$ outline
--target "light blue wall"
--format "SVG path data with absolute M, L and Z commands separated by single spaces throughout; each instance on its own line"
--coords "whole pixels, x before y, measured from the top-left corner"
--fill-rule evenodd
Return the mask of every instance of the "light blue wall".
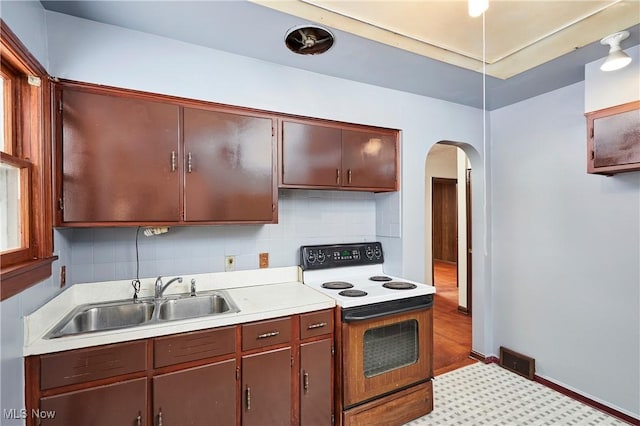
M 235 266 L 237 270 L 258 269 L 258 253 L 269 252 L 270 267 L 277 267 L 297 265 L 299 245 L 324 244 L 338 242 L 375 241 L 376 212 L 374 194 L 330 191 L 281 190 L 279 204 L 279 224 L 259 225 L 172 227 L 168 233 L 156 236 L 146 237 L 140 231 L 139 241 L 140 277 L 150 277 L 224 271 L 224 256 L 233 255 L 236 259 Z M 71 283 L 132 279 L 136 274 L 135 247 L 136 228 L 97 228 L 93 229 L 73 229 L 63 231 L 71 236 L 71 262 L 68 266 L 68 278 Z
M 0 424 L 9 426 L 24 424 L 22 420 L 4 418 L 4 409 L 24 409 L 24 375 L 22 349 L 24 339 L 22 317 L 34 310 L 59 291 L 59 270 L 62 263 L 70 259 L 70 247 L 64 235 L 54 231 L 55 253 L 62 259 L 53 263 L 52 268 L 54 272 L 53 277 L 28 289 L 23 292 L 0 303 L 0 411 Z M 0 16 L 3 20 L 40 63 L 47 69 L 47 50 L 45 17 L 44 10 L 38 1 L 18 1 L 14 2 L 0 1 Z
M 584 83 L 579 83 L 492 112 L 492 166 L 493 278 L 495 346 L 502 345 L 535 358 L 537 374 L 640 418 L 640 171 L 608 177 L 586 174 L 586 121 L 584 115 Z

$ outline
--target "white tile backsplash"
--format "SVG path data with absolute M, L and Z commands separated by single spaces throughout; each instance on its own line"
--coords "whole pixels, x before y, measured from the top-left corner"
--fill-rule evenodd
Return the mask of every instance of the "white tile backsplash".
M 376 199 L 374 194 L 365 192 L 294 190 L 281 190 L 279 194 L 279 224 L 261 225 L 185 226 L 171 228 L 169 233 L 146 238 L 141 231 L 138 237 L 138 251 L 140 263 L 140 277 L 151 277 L 162 275 L 193 274 L 224 271 L 224 255 L 236 255 L 236 270 L 246 270 L 259 268 L 258 253 L 268 252 L 270 267 L 294 266 L 298 264 L 299 249 L 301 245 L 346 242 L 372 241 L 376 239 Z M 68 254 L 66 258 L 67 270 L 68 283 L 74 283 L 134 279 L 136 272 L 135 242 L 137 228 L 103 228 L 59 230 L 60 249 Z

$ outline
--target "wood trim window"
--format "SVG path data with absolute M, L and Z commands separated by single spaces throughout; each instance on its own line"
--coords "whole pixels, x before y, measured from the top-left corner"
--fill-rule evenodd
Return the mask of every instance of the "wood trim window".
M 0 150 L 0 245 L 0 300 L 4 300 L 41 281 L 51 275 L 51 263 L 57 258 L 53 256 L 51 198 L 51 122 L 49 110 L 49 89 L 47 73 L 4 22 L 0 19 L 0 60 L 2 123 Z

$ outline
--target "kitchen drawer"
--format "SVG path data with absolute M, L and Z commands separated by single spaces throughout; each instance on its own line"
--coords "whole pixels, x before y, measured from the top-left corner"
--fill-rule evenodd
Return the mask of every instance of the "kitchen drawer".
M 235 354 L 235 327 L 231 326 L 201 331 L 184 333 L 177 335 L 155 338 L 154 341 L 154 367 L 157 368 L 180 363 L 228 354 Z
M 303 339 L 331 333 L 333 330 L 333 310 L 323 310 L 325 311 L 313 312 L 300 315 L 300 338 Z
M 121 375 L 146 370 L 147 366 L 146 347 L 146 341 L 136 341 L 75 350 L 44 355 L 40 356 L 41 366 L 41 389 L 47 389 Z
M 427 414 L 433 410 L 433 397 L 432 382 L 428 381 L 397 393 L 359 406 L 343 412 L 343 426 L 386 426 L 392 424 L 400 425 Z
M 242 326 L 242 350 L 249 350 L 279 344 L 286 343 L 291 340 L 291 330 L 292 328 L 291 317 L 286 317 L 273 320 L 268 320 L 247 324 Z

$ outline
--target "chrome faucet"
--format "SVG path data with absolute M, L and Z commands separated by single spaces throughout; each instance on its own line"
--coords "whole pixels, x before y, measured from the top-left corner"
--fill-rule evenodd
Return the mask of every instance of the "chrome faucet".
M 155 286 L 155 298 L 157 299 L 161 298 L 164 292 L 169 285 L 176 281 L 179 283 L 182 283 L 182 277 L 177 277 L 170 280 L 165 284 L 163 285 L 161 276 L 160 276 L 156 279 Z
M 196 296 L 196 281 L 193 277 L 191 280 L 190 292 L 190 296 Z

